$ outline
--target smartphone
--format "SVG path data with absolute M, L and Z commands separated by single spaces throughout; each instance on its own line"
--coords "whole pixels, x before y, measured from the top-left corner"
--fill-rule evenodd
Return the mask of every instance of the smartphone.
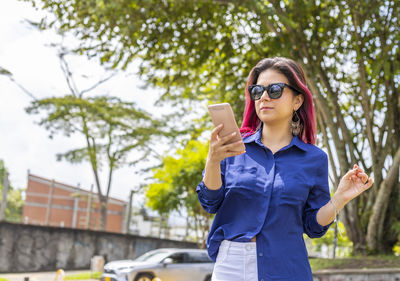
M 237 124 L 234 115 L 233 111 L 229 103 L 223 103 L 210 105 L 209 104 L 208 108 L 212 121 L 215 127 L 222 123 L 224 124 L 223 129 L 219 132 L 218 136 L 221 138 L 228 135 L 233 134 L 231 133 L 236 132 L 235 136 L 226 143 L 228 144 L 242 140 L 242 138 Z M 245 146 L 243 142 L 238 145 L 238 147 L 231 151 L 245 151 Z

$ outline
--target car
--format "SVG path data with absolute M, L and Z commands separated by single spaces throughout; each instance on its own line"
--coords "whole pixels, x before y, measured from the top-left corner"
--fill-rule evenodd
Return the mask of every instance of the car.
M 214 262 L 210 259 L 206 250 L 197 249 L 162 248 L 150 251 L 133 260 L 123 260 L 111 261 L 104 266 L 104 271 L 100 279 L 102 281 L 151 281 L 156 277 L 163 281 L 210 281 L 214 266 Z

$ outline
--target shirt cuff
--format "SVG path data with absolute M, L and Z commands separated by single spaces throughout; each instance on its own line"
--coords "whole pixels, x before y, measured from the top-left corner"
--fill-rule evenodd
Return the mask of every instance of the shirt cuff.
M 203 198 L 206 198 L 210 200 L 214 200 L 220 197 L 221 195 L 224 191 L 222 185 L 220 189 L 215 190 L 207 188 L 202 179 L 198 187 L 198 189 L 201 194 Z
M 325 226 L 320 225 L 317 220 L 317 214 L 319 210 L 316 210 L 312 216 L 311 219 L 311 229 L 312 229 L 314 233 L 319 234 L 325 234 L 325 233 L 333 222 L 333 221 L 327 225 Z

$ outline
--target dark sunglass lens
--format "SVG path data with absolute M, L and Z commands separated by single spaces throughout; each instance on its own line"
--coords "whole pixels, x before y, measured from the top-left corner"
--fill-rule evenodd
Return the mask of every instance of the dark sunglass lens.
M 255 86 L 255 88 L 254 86 L 251 92 L 253 99 L 256 100 L 260 99 L 264 91 L 264 89 L 263 88 L 259 86 Z
M 269 90 L 269 94 L 270 98 L 275 99 L 279 98 L 282 94 L 282 88 L 278 85 L 272 85 Z

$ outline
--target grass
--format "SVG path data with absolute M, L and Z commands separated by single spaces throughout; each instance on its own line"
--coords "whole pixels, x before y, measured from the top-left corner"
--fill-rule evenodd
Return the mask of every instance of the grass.
M 400 257 L 392 255 L 382 255 L 380 256 L 358 256 L 346 258 L 328 259 L 314 258 L 316 259 L 310 259 L 310 264 L 313 271 L 325 269 L 361 269 L 384 268 L 400 268 Z
M 66 280 L 82 280 L 95 279 L 99 279 L 102 273 L 100 272 L 92 272 L 94 273 L 88 272 L 85 272 L 77 274 L 66 275 Z M 0 281 L 2 281 L 1 279 Z
M 10 281 L 8 279 L 2 278 L 0 276 L 0 281 Z

